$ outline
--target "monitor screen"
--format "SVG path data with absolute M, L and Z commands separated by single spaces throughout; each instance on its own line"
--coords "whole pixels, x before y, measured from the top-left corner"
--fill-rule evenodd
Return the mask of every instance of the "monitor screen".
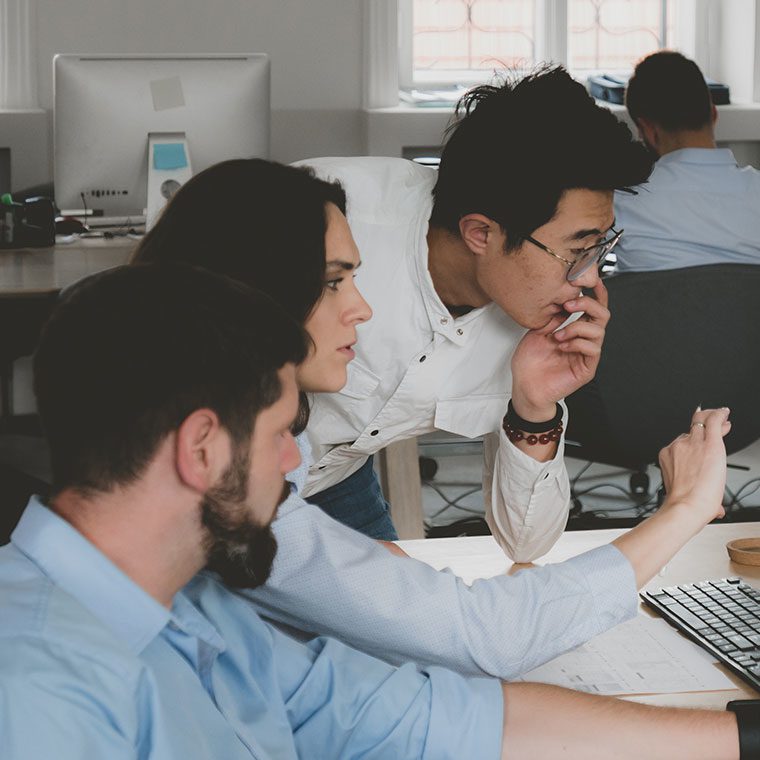
M 56 203 L 61 210 L 89 209 L 105 216 L 144 215 L 147 203 L 149 133 L 185 133 L 192 174 L 229 158 L 268 157 L 270 122 L 270 63 L 267 54 L 246 55 L 138 56 L 57 55 L 54 59 L 55 110 L 54 115 L 54 184 Z

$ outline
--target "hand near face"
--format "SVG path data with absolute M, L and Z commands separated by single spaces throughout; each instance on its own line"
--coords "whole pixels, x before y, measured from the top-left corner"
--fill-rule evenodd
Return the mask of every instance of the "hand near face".
M 687 504 L 703 525 L 725 514 L 722 504 L 726 478 L 726 453 L 723 438 L 730 430 L 729 409 L 697 410 L 693 416 L 690 431 L 680 436 L 660 452 L 659 458 L 668 504 Z
M 583 296 L 562 304 L 567 312 L 584 311 L 584 316 L 556 333 L 552 333 L 564 320 L 564 316 L 557 316 L 541 329 L 529 331 L 520 342 L 512 357 L 513 392 L 512 401 L 518 415 L 529 420 L 549 419 L 554 415 L 555 403 L 589 382 L 594 376 L 600 359 L 606 326 L 610 318 L 607 291 L 600 279 L 593 288 L 594 297 Z

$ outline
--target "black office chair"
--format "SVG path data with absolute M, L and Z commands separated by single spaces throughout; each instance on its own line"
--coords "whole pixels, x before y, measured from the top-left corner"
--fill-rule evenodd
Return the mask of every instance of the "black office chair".
M 569 415 L 567 456 L 631 469 L 631 492 L 635 503 L 649 497 L 647 466 L 657 462 L 658 450 L 689 428 L 690 418 L 699 403 L 704 408 L 727 406 L 731 409 L 732 428 L 725 441 L 728 454 L 737 452 L 760 437 L 760 265 L 723 264 L 662 271 L 614 275 L 604 280 L 609 293 L 611 317 L 596 378 L 567 399 Z
M 44 494 L 50 479 L 47 449 L 36 414 L 20 415 L 13 413 L 13 364 L 19 358 L 33 353 L 42 327 L 57 300 L 57 292 L 39 294 L 13 296 L 7 295 L 0 299 L 0 545 L 6 543 L 30 495 L 34 493 Z

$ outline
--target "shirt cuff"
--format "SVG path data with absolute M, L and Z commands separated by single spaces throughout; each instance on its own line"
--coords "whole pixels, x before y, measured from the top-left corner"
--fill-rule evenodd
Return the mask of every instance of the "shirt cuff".
M 638 591 L 633 567 L 623 553 L 612 544 L 606 544 L 565 561 L 570 565 L 586 580 L 595 605 L 596 613 L 595 617 L 599 624 L 599 632 L 607 630 L 611 627 L 636 616 L 638 609 Z
M 502 428 L 499 432 L 500 449 L 502 462 L 510 471 L 510 480 L 518 486 L 527 489 L 540 488 L 543 482 L 551 483 L 553 479 L 561 474 L 564 468 L 564 449 L 565 435 L 564 430 L 559 441 L 555 455 L 551 460 L 541 462 L 531 457 L 516 446 L 508 438 Z M 560 404 L 563 410 L 563 428 L 567 429 L 568 419 L 568 412 L 563 400 Z
M 462 758 L 495 759 L 500 758 L 504 717 L 502 683 L 495 678 L 464 677 L 438 667 L 425 668 L 432 687 L 430 722 L 423 755 L 424 760 L 441 760 L 445 758 Z

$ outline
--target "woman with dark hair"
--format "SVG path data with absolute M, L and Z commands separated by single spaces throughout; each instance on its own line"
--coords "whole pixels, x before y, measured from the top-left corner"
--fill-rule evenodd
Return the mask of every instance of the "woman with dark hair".
M 339 391 L 346 383 L 346 366 L 353 356 L 352 346 L 356 341 L 355 326 L 371 317 L 371 311 L 352 281 L 360 259 L 345 218 L 345 195 L 340 185 L 315 178 L 309 169 L 292 167 L 260 159 L 237 159 L 217 164 L 196 175 L 176 193 L 151 231 L 144 237 L 133 257 L 133 262 L 182 261 L 209 269 L 241 281 L 269 295 L 306 328 L 313 342 L 309 357 L 297 370 L 302 405 L 295 432 L 302 432 L 309 417 L 306 393 Z
M 305 322 L 322 295 L 325 287 L 325 236 L 328 224 L 326 208 L 330 203 L 345 216 L 346 196 L 340 185 L 315 178 L 311 170 L 288 166 L 260 159 L 237 159 L 216 164 L 192 178 L 175 194 L 155 225 L 142 240 L 134 256 L 133 261 L 179 260 L 221 272 L 232 278 L 254 285 L 285 307 L 297 321 Z

